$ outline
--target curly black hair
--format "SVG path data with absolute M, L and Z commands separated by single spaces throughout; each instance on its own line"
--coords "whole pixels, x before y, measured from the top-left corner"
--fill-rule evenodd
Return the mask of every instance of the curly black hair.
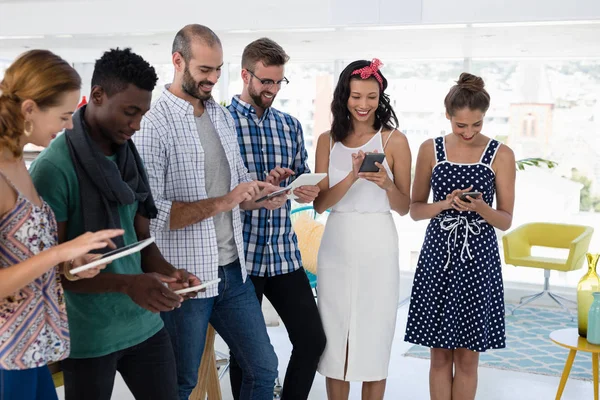
M 350 81 L 356 79 L 363 79 L 358 75 L 352 75 L 353 71 L 370 65 L 372 62 L 365 60 L 360 60 L 350 63 L 341 73 L 334 92 L 331 108 L 333 119 L 330 133 L 334 141 L 339 142 L 343 141 L 349 134 L 352 126 L 350 115 L 347 104 L 350 94 Z M 375 120 L 373 128 L 378 131 L 382 126 L 387 129 L 392 129 L 398 126 L 398 120 L 394 111 L 391 106 L 389 96 L 385 93 L 388 83 L 381 71 L 377 71 L 383 82 L 383 87 L 380 92 L 378 108 L 375 113 Z M 374 76 L 367 79 L 375 80 Z
M 158 79 L 154 68 L 140 56 L 132 52 L 130 48 L 118 49 L 112 49 L 104 53 L 101 58 L 96 61 L 91 83 L 92 86 L 101 86 L 109 97 L 126 89 L 129 83 L 143 90 L 152 91 L 154 88 Z

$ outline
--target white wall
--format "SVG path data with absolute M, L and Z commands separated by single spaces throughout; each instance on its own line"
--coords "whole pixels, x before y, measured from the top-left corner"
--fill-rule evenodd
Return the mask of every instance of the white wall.
M 517 21 L 582 20 L 600 19 L 600 1 L 593 0 L 388 0 L 259 0 L 251 2 L 244 0 L 215 1 L 181 0 L 126 0 L 16 1 L 0 1 L 0 36 L 29 35 L 84 34 L 175 31 L 185 24 L 193 22 L 206 24 L 215 30 L 334 27 L 360 25 L 475 23 Z

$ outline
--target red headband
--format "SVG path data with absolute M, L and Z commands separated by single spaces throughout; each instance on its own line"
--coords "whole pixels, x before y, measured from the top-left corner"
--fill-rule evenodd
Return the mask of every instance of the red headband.
M 379 83 L 382 90 L 383 88 L 383 80 L 381 76 L 378 72 L 379 68 L 384 64 L 378 59 L 374 58 L 369 66 L 364 67 L 353 71 L 351 75 L 355 75 L 360 74 L 361 79 L 367 79 L 373 76 Z

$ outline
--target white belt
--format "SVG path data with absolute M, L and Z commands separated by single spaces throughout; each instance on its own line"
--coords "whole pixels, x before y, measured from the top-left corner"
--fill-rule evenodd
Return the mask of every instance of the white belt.
M 464 238 L 460 254 L 461 261 L 465 261 L 464 252 L 471 261 L 474 258 L 470 251 L 468 239 L 470 234 L 478 236 L 481 232 L 481 223 L 487 223 L 484 219 L 470 220 L 464 216 L 446 216 L 441 219 L 440 226 L 443 231 L 448 231 L 447 244 L 447 252 L 448 257 L 445 265 L 444 266 L 444 270 L 448 269 L 451 260 L 452 248 L 458 246 L 458 230 L 464 226 Z M 454 245 L 451 244 L 452 235 L 454 238 Z

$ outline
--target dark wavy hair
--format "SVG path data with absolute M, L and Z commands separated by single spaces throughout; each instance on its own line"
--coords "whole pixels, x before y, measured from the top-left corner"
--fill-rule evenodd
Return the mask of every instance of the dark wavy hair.
M 333 119 L 330 133 L 334 141 L 339 142 L 343 141 L 349 134 L 352 126 L 352 123 L 347 105 L 350 94 L 350 84 L 352 80 L 358 80 L 363 79 L 358 75 L 352 75 L 353 71 L 370 65 L 372 62 L 365 60 L 359 60 L 351 63 L 341 73 L 336 87 L 334 93 L 331 108 Z M 381 71 L 377 71 L 383 80 L 383 86 L 379 96 L 379 104 L 375 114 L 375 120 L 373 128 L 378 131 L 382 126 L 387 129 L 392 129 L 398 126 L 398 120 L 394 111 L 391 106 L 389 96 L 385 93 L 388 83 Z M 377 81 L 374 77 L 370 77 L 371 80 Z

